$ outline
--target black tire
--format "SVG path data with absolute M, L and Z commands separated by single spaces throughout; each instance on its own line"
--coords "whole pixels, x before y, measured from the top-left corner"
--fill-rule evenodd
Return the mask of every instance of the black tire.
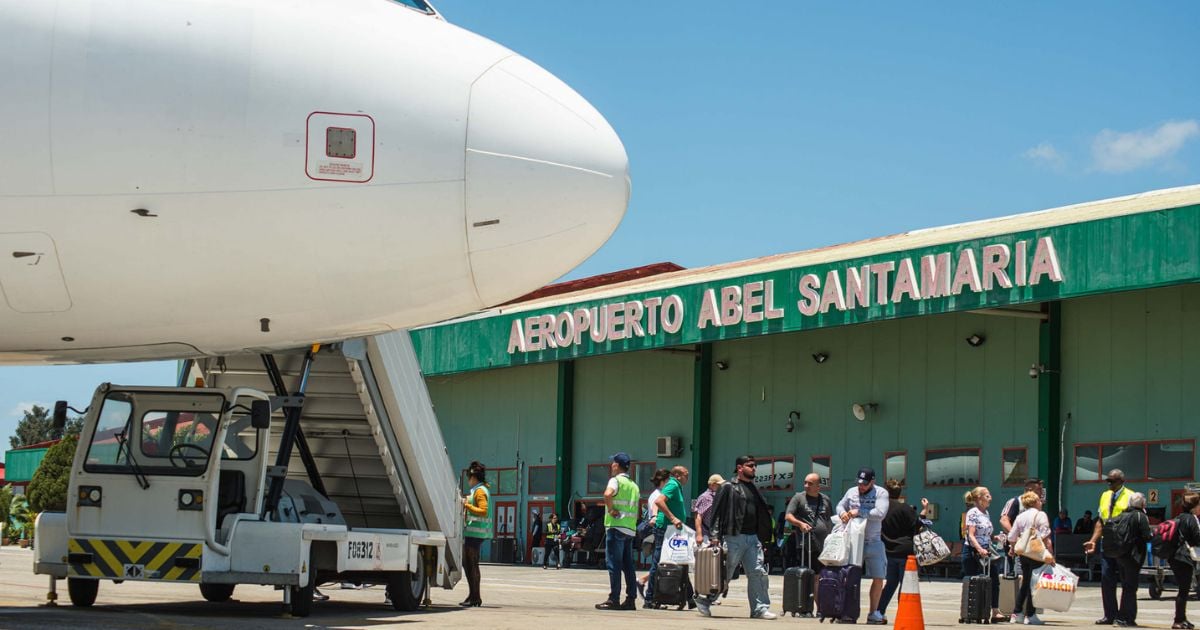
M 68 594 L 73 606 L 80 607 L 89 607 L 93 605 L 96 599 L 98 592 L 99 581 L 94 579 L 74 578 L 67 578 Z
M 235 584 L 223 584 L 201 583 L 199 586 L 200 591 L 205 600 L 211 602 L 224 602 L 230 599 L 234 591 Z
M 298 617 L 308 617 L 311 613 L 313 605 L 317 574 L 313 565 L 311 553 L 308 563 L 308 584 L 304 587 L 288 587 L 291 592 L 291 615 Z
M 423 589 L 423 582 L 419 579 L 414 579 L 413 573 L 406 571 L 390 573 L 387 588 L 387 594 L 395 610 L 405 612 L 413 612 L 419 608 Z

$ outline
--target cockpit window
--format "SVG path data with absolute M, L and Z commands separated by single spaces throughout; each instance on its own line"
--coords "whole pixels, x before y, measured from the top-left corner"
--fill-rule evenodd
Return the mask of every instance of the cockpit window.
M 430 5 L 422 0 L 393 0 L 394 2 L 425 13 L 430 14 L 434 13 Z

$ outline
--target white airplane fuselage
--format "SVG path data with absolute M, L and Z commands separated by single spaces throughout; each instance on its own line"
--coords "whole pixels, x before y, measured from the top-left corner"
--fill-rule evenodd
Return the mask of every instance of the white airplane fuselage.
M 490 41 L 392 0 L 170 0 L 0 0 L 0 292 L 0 364 L 138 360 L 283 348 L 404 328 L 462 314 L 511 299 L 569 271 L 607 240 L 627 209 L 629 190 L 627 154 L 612 128 L 583 98 L 542 68 Z

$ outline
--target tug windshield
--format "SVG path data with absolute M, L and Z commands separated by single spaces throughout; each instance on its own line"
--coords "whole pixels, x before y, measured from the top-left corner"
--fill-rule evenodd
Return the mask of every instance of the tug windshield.
M 225 403 L 224 397 L 218 394 L 151 392 L 126 392 L 111 392 L 105 399 L 98 415 L 96 427 L 89 445 L 84 467 L 89 472 L 122 473 L 149 475 L 199 476 L 206 470 Z

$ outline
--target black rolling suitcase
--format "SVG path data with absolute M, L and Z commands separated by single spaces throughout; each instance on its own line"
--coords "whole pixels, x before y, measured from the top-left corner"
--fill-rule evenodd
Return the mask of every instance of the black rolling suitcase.
M 984 570 L 983 574 L 963 578 L 959 623 L 990 623 L 992 603 L 991 598 L 991 590 L 992 582 L 990 574 L 990 562 L 985 562 L 983 566 Z
M 681 565 L 670 563 L 660 563 L 655 577 L 653 604 L 657 609 L 672 606 L 682 609 L 687 604 L 686 589 L 687 573 L 688 569 L 687 565 Z
M 803 539 L 805 548 L 803 553 L 804 563 L 803 567 L 793 567 L 786 570 L 784 576 L 783 609 L 784 615 L 789 613 L 793 616 L 812 617 L 814 613 L 813 585 L 815 573 L 811 568 L 812 548 L 811 533 L 805 533 Z

